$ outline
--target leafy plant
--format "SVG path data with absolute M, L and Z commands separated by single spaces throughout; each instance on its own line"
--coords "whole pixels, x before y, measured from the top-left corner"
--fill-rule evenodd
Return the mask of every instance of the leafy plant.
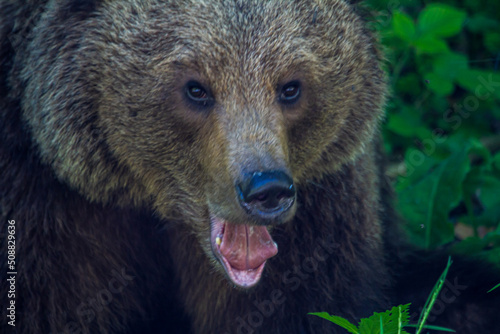
M 388 175 L 393 179 L 399 200 L 399 210 L 406 221 L 410 236 L 414 242 L 429 249 L 452 243 L 452 252 L 473 254 L 500 264 L 500 160 L 500 9 L 500 2 L 491 0 L 469 1 L 443 0 L 439 3 L 425 3 L 418 1 L 367 0 L 374 18 L 372 24 L 379 33 L 387 57 L 386 68 L 389 75 L 392 93 L 383 130 L 386 148 L 392 162 Z
M 310 313 L 308 314 L 318 316 L 346 329 L 349 333 L 356 334 L 410 334 L 403 329 L 405 327 L 413 327 L 417 328 L 416 334 L 420 334 L 425 329 L 436 330 L 450 332 L 455 332 L 446 328 L 435 326 L 425 325 L 428 317 L 445 281 L 449 269 L 452 263 L 450 258 L 446 267 L 429 296 L 420 316 L 418 323 L 415 325 L 409 325 L 409 310 L 410 304 L 396 306 L 389 310 L 379 313 L 375 312 L 371 317 L 361 319 L 357 327 L 347 320 L 341 317 L 329 314 L 325 312 Z

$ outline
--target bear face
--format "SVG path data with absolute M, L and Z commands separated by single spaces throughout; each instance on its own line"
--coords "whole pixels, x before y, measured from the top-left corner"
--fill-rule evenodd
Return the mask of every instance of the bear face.
M 92 201 L 152 208 L 168 225 L 172 220 L 188 224 L 208 258 L 239 287 L 251 287 L 259 281 L 266 260 L 278 252 L 268 230 L 291 219 L 297 208 L 294 192 L 278 191 L 276 202 L 269 211 L 247 207 L 242 198 L 241 184 L 259 183 L 254 176 L 264 172 L 274 183 L 285 182 L 289 187 L 298 188 L 308 180 L 317 179 L 354 160 L 371 141 L 384 103 L 385 82 L 371 38 L 350 6 L 345 1 L 271 1 L 262 3 L 226 1 L 209 4 L 197 1 L 168 2 L 148 1 L 141 4 L 113 2 L 99 4 L 87 19 L 68 16 L 64 25 L 57 25 L 63 6 L 47 13 L 32 44 L 23 78 L 27 83 L 24 102 L 25 118 L 30 126 L 44 162 L 52 166 L 58 176 Z M 58 41 L 58 49 L 46 41 Z

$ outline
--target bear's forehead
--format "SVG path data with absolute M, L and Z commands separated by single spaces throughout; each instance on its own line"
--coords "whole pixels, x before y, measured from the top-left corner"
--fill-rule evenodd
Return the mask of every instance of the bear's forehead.
M 326 50 L 317 50 L 318 42 L 333 31 L 344 31 L 341 20 L 337 20 L 348 8 L 345 3 L 333 1 L 327 7 L 306 1 L 239 1 L 230 0 L 213 2 L 203 1 L 184 1 L 173 6 L 159 2 L 151 14 L 156 19 L 147 23 L 153 25 L 152 31 L 161 32 L 156 34 L 157 42 L 166 46 L 159 50 L 166 50 L 164 55 L 169 57 L 169 61 L 179 64 L 203 74 L 208 78 L 218 78 L 221 83 L 236 77 L 241 81 L 257 82 L 252 78 L 253 74 L 261 82 L 266 80 L 270 84 L 277 84 L 272 80 L 279 76 L 293 76 L 296 69 L 305 68 L 319 62 L 318 54 Z

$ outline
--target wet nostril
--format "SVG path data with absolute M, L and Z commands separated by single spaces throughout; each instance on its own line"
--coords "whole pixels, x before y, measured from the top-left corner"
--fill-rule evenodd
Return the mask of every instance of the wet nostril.
M 275 212 L 281 212 L 290 208 L 294 201 L 295 197 L 295 190 L 292 178 L 283 172 L 277 171 L 271 172 L 258 172 L 254 173 L 236 187 L 240 193 L 240 199 L 242 206 L 253 211 L 270 213 Z

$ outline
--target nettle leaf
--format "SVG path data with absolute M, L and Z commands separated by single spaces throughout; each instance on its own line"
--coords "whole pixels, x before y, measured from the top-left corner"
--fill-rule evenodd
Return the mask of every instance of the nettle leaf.
M 458 152 L 453 154 L 436 165 L 432 169 L 427 171 L 419 181 L 399 192 L 399 207 L 402 214 L 408 223 L 408 228 L 413 231 L 412 236 L 415 242 L 429 249 L 445 243 L 450 242 L 454 239 L 454 226 L 448 219 L 450 210 L 455 207 L 462 199 L 462 184 L 466 176 L 470 169 L 470 161 L 468 155 L 473 149 L 472 143 L 467 143 L 464 149 Z
M 409 334 L 405 331 L 401 329 L 408 324 L 409 318 L 409 304 L 394 307 L 390 310 L 380 313 L 375 312 L 373 315 L 368 318 L 361 319 L 359 326 L 359 330 L 360 334 L 378 334 L 383 332 L 383 334 L 395 334 L 399 333 L 404 334 Z
M 449 37 L 457 34 L 461 30 L 467 14 L 463 11 L 447 5 L 441 4 L 429 4 L 420 14 L 417 23 L 417 29 L 420 35 L 426 35 L 442 37 Z
M 393 14 L 393 18 L 392 22 L 395 35 L 403 40 L 408 42 L 412 41 L 415 35 L 415 25 L 411 17 L 404 13 L 396 10 Z
M 338 316 L 330 315 L 326 312 L 318 312 L 314 313 L 307 313 L 310 315 L 314 315 L 327 320 L 337 325 L 342 327 L 348 331 L 349 333 L 356 334 L 360 334 L 357 327 L 344 318 Z

